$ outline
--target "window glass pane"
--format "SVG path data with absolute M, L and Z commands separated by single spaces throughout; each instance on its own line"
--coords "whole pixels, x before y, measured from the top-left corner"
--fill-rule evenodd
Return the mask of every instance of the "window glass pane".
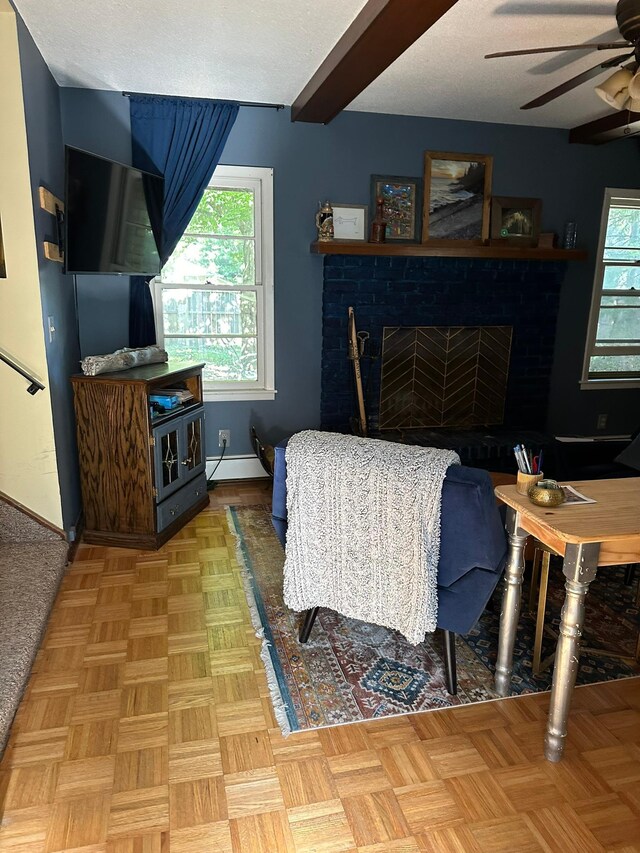
M 604 254 L 604 261 L 636 261 L 640 260 L 640 249 L 635 249 L 630 247 L 622 249 L 618 249 L 607 247 L 605 247 Z
M 605 242 L 605 246 L 623 248 L 640 248 L 640 209 L 632 207 L 619 207 L 611 206 L 609 212 Z
M 635 340 L 640 339 L 640 303 L 635 307 L 611 308 L 601 308 L 598 321 L 597 340 L 601 341 L 620 340 Z
M 640 307 L 640 291 L 638 291 L 636 295 L 632 294 L 621 293 L 617 295 L 609 295 L 601 297 L 601 307 L 624 306 Z
M 619 356 L 595 356 L 590 358 L 590 373 L 599 372 L 635 372 L 640 374 L 640 355 L 623 355 Z
M 257 319 L 256 292 L 252 291 L 220 291 L 165 288 L 162 292 L 163 326 L 165 335 L 177 334 L 184 335 L 255 335 Z
M 252 190 L 236 188 L 230 189 L 209 187 L 205 191 L 196 211 L 185 233 L 214 234 L 220 234 L 236 236 L 254 236 L 254 194 Z
M 203 372 L 203 380 L 216 382 L 257 381 L 257 337 L 239 338 L 230 336 L 223 338 L 165 338 L 164 345 L 169 354 L 170 359 L 193 362 L 207 362 Z
M 617 289 L 618 290 L 627 290 L 634 289 L 640 291 L 640 267 L 630 267 L 625 266 L 621 267 L 617 267 L 606 266 L 604 274 L 604 281 L 603 286 L 605 290 Z
M 206 283 L 234 285 L 255 285 L 255 244 L 252 238 L 224 238 L 184 236 L 180 241 L 169 260 L 162 270 L 162 280 L 171 283 Z

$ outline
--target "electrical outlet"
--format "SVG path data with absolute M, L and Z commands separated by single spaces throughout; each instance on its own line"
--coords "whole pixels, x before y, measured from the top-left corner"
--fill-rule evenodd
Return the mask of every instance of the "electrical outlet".
M 219 443 L 219 447 L 225 446 L 228 448 L 230 444 L 230 429 L 220 429 L 218 435 Z
M 599 414 L 597 420 L 597 430 L 604 430 L 607 426 L 608 416 L 605 412 L 604 414 Z

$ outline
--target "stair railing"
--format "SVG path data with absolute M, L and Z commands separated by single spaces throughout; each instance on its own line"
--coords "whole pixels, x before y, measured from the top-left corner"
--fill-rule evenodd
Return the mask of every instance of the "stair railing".
M 45 386 L 34 377 L 27 372 L 11 359 L 0 351 L 0 360 L 9 366 L 14 370 L 21 375 L 30 383 L 26 390 L 29 394 L 34 395 L 40 390 L 44 390 Z

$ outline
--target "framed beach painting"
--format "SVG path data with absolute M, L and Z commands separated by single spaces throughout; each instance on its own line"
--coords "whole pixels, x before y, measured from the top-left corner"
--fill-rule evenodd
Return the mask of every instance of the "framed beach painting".
M 445 242 L 454 241 L 474 245 L 482 244 L 489 239 L 491 188 L 493 158 L 489 155 L 483 155 L 426 151 L 425 156 L 424 193 L 422 242 Z
M 371 217 L 375 217 L 377 198 L 383 198 L 386 227 L 385 235 L 387 241 L 410 242 L 420 242 L 421 219 L 422 213 L 422 178 L 382 175 L 371 175 Z

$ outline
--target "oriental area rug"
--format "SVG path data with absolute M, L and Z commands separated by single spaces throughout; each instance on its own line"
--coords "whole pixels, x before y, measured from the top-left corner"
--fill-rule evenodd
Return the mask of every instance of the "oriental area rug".
M 256 631 L 264 639 L 262 652 L 276 718 L 285 733 L 496 699 L 493 682 L 498 637 L 502 582 L 498 586 L 481 619 L 470 634 L 456 637 L 458 692 L 455 697 L 446 693 L 442 643 L 439 630 L 415 647 L 394 631 L 348 618 L 321 608 L 307 644 L 297 642 L 302 616 L 289 610 L 283 602 L 283 574 L 284 552 L 272 526 L 269 506 L 229 507 L 228 509 L 229 525 L 237 540 L 237 554 L 243 573 L 247 599 Z M 640 624 L 637 602 L 639 577 L 625 586 L 623 567 L 603 569 L 592 584 L 587 599 L 585 645 L 598 646 L 634 658 Z M 536 617 L 528 612 L 528 589 L 525 582 L 519 627 L 514 656 L 513 694 L 549 691 L 552 667 L 536 678 L 531 667 Z M 577 683 L 587 684 L 640 675 L 640 665 L 608 657 L 582 652 Z M 565 590 L 560 564 L 551 567 L 546 622 L 556 632 Z M 543 658 L 552 652 L 556 641 L 551 636 L 543 643 Z

